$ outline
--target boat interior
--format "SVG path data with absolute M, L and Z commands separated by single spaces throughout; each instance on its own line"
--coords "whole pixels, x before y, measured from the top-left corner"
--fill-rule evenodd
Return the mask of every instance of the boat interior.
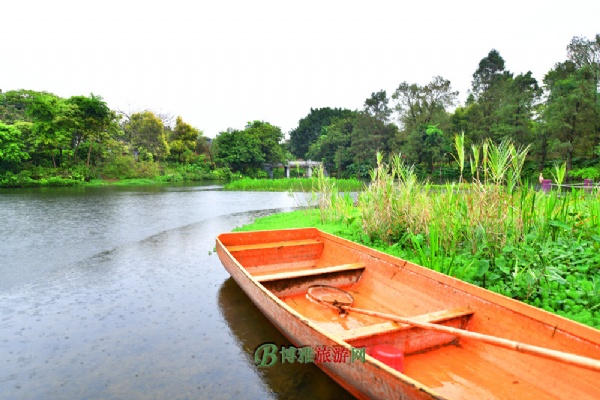
M 322 330 L 355 348 L 364 348 L 370 356 L 376 346 L 386 345 L 401 350 L 404 355 L 403 373 L 447 398 L 570 398 L 577 399 L 597 397 L 600 374 L 595 372 L 480 342 L 392 321 L 388 319 L 353 312 L 341 313 L 336 309 L 318 304 L 307 296 L 308 288 L 314 285 L 327 285 L 342 289 L 354 297 L 353 307 L 479 332 L 565 351 L 571 350 L 572 338 L 554 328 L 554 335 L 546 324 L 537 322 L 449 285 L 418 273 L 413 269 L 404 267 L 401 260 L 394 262 L 312 234 L 305 237 L 285 238 L 272 237 L 260 243 L 227 244 L 227 249 L 256 280 L 286 304 Z M 597 344 L 582 340 L 576 351 L 583 355 L 600 354 Z

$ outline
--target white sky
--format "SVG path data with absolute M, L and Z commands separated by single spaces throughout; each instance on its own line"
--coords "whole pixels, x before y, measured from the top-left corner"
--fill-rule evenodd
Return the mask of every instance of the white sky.
M 211 138 L 228 128 L 243 129 L 248 121 L 263 120 L 279 127 L 287 134 L 312 108 L 329 107 L 360 109 L 371 94 L 384 88 L 390 96 L 401 82 L 426 84 L 437 74 L 449 80 L 463 102 L 479 62 L 495 47 L 505 60 L 507 69 L 516 74 L 531 70 L 539 82 L 555 63 L 566 60 L 566 47 L 573 36 L 593 37 L 600 32 L 600 0 L 505 0 L 501 1 L 449 0 L 386 1 L 276 0 L 241 1 L 129 0 L 0 0 L 0 90 L 24 89 L 51 92 L 62 97 L 93 94 L 102 96 L 111 109 L 129 111 L 150 110 L 178 115 Z

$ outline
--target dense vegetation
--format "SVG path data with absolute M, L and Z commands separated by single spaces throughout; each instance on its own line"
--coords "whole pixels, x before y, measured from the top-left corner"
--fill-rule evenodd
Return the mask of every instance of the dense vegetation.
M 390 96 L 382 89 L 366 99 L 362 111 L 327 107 L 311 110 L 290 133 L 287 143 L 280 128 L 263 121 L 252 121 L 242 130 L 228 129 L 221 132 L 212 141 L 180 118 L 145 110 L 131 113 L 111 110 L 99 95 L 62 97 L 50 93 L 27 90 L 0 92 L 0 187 L 47 184 L 58 185 L 101 179 L 146 178 L 163 181 L 226 179 L 244 176 L 265 178 L 264 164 L 277 165 L 294 158 L 322 161 L 330 174 L 339 177 L 368 178 L 379 151 L 389 157 L 401 153 L 405 162 L 415 166 L 416 176 L 442 182 L 470 178 L 469 170 L 461 171 L 451 161 L 460 157 L 452 145 L 452 138 L 461 134 L 466 148 L 487 142 L 495 144 L 510 140 L 519 149 L 530 147 L 522 173 L 529 178 L 542 171 L 548 176 L 554 160 L 565 162 L 566 178 L 600 178 L 599 156 L 600 148 L 600 34 L 593 39 L 576 37 L 568 44 L 566 60 L 556 63 L 539 83 L 530 72 L 515 74 L 505 68 L 505 62 L 497 50 L 492 50 L 481 61 L 473 74 L 472 86 L 465 104 L 457 105 L 458 92 L 452 90 L 451 82 L 438 75 L 425 85 L 403 81 Z
M 310 211 L 298 211 L 293 216 L 278 215 L 242 229 L 277 229 L 285 227 L 315 226 L 499 293 L 600 329 L 600 205 L 598 188 L 561 193 L 558 188 L 546 194 L 521 184 L 518 174 L 525 158 L 524 152 L 519 153 L 511 142 L 503 142 L 499 145 L 489 143 L 471 154 L 477 164 L 473 172 L 474 178 L 470 184 L 438 186 L 434 187 L 419 180 L 413 167 L 409 167 L 397 156 L 388 166 L 379 155 L 376 169 L 371 171 L 371 182 L 355 201 L 347 195 L 338 194 L 335 180 L 321 177 L 318 188 L 320 195 Z M 461 151 L 462 141 L 456 140 L 456 150 Z
M 266 177 L 267 173 L 261 170 L 263 164 L 284 161 L 283 135 L 280 129 L 264 122 L 253 121 L 242 131 L 229 130 L 221 133 L 213 144 L 202 132 L 183 121 L 181 117 L 173 118 L 169 115 L 158 115 L 148 110 L 129 114 L 110 110 L 100 96 L 75 96 L 65 99 L 50 93 L 27 90 L 15 90 L 0 94 L 0 186 L 8 187 L 50 185 L 70 185 L 97 180 L 145 179 L 162 182 L 192 181 L 210 179 L 229 179 L 243 174 Z

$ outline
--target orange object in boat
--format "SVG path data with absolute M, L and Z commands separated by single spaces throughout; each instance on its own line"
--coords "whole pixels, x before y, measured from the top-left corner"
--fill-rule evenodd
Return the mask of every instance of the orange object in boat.
M 364 360 L 357 362 L 321 362 L 315 364 L 357 398 L 390 399 L 599 399 L 600 392 L 600 331 L 394 257 L 312 228 L 269 231 L 226 233 L 217 236 L 216 247 L 220 260 L 233 278 L 271 322 L 297 347 L 342 347 L 349 350 L 366 348 Z M 326 306 L 309 297 L 309 289 L 316 286 L 333 287 L 348 295 L 349 303 L 331 302 L 332 306 Z M 403 355 L 403 374 L 397 363 Z

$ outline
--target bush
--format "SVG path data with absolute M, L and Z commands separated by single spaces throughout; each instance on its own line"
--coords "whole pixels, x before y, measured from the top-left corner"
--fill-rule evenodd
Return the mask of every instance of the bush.
M 118 155 L 108 161 L 101 169 L 101 174 L 105 177 L 111 179 L 118 179 L 135 178 L 135 164 L 136 162 L 133 156 L 127 155 Z
M 571 177 L 575 178 L 584 179 L 596 179 L 600 178 L 600 168 L 596 166 L 597 167 L 590 167 L 573 170 L 569 171 L 568 175 Z

